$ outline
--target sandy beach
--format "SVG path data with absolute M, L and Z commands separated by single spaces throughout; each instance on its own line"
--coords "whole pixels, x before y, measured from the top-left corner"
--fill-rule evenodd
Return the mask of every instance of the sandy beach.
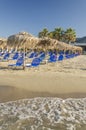
M 72 59 L 68 59 L 58 63 L 50 63 L 43 65 L 38 66 L 40 67 L 34 68 L 26 68 L 26 70 L 25 71 L 21 69 L 14 70 L 11 68 L 8 69 L 7 67 L 8 63 L 4 62 L 0 62 L 0 102 L 5 101 L 15 100 L 17 99 L 35 97 L 50 97 L 48 96 L 65 98 L 72 97 L 86 97 L 86 56 L 82 55 Z
M 0 114 L 0 129 L 2 130 L 6 129 L 7 130 L 19 130 L 23 129 L 32 130 L 58 130 L 56 129 L 63 130 L 74 130 L 72 129 L 81 130 L 85 130 L 86 128 L 86 56 L 82 55 L 71 59 L 65 60 L 61 62 L 53 63 L 48 63 L 44 65 L 40 65 L 39 67 L 35 68 L 27 68 L 23 70 L 19 68 L 15 69 L 11 68 L 8 69 L 7 65 L 10 64 L 5 62 L 0 62 Z

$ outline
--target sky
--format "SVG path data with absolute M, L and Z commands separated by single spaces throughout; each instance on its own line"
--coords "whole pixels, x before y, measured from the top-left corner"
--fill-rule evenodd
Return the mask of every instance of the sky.
M 16 33 L 25 31 L 37 36 L 40 31 L 44 28 L 46 28 L 50 31 L 52 31 L 56 28 L 58 27 L 62 27 L 65 30 L 70 27 L 76 30 L 77 37 L 81 37 L 86 36 L 86 0 L 0 0 L 0 37 L 7 37 Z

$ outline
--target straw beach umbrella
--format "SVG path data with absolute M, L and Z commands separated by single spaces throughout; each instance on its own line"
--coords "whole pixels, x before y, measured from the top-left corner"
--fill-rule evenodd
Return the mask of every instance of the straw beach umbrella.
M 71 51 L 75 50 L 82 51 L 82 48 L 81 47 L 77 47 L 72 45 L 66 44 L 68 43 L 61 42 L 55 39 L 47 38 L 39 38 L 35 37 L 32 35 L 26 32 L 21 32 L 15 35 L 9 36 L 7 42 L 8 47 L 12 47 L 22 49 L 20 48 L 24 49 L 25 52 L 25 48 L 27 49 L 31 49 L 42 50 L 46 51 L 51 49 L 52 50 L 56 49 L 57 50 L 71 50 Z
M 9 36 L 7 41 L 7 45 L 10 47 L 14 47 L 15 48 L 16 47 L 24 49 L 24 44 L 25 46 L 25 48 L 29 49 L 34 48 L 37 43 L 39 39 L 26 32 L 20 32 L 20 33 L 13 35 Z
M 5 38 L 0 38 L 0 48 L 2 49 L 6 49 L 7 47 L 7 39 Z
M 70 51 L 77 50 L 75 51 L 79 50 L 77 51 L 82 51 L 82 48 L 81 47 L 77 47 L 72 45 L 66 44 L 68 43 L 61 42 L 57 40 L 48 38 L 42 38 L 44 39 L 39 39 L 39 41 L 37 45 L 36 43 L 36 48 L 44 50 L 48 51 L 46 50 L 60 50 L 58 51 L 63 50 L 67 51 L 65 50 L 72 50 Z
M 23 49 L 24 50 L 24 54 L 25 54 L 25 50 L 28 49 L 34 49 L 36 44 L 37 44 L 39 39 L 26 32 L 20 32 L 20 33 L 13 35 L 9 36 L 7 42 L 7 44 L 9 48 L 14 47 L 14 48 Z M 25 68 L 25 61 L 24 59 L 24 63 L 23 67 Z

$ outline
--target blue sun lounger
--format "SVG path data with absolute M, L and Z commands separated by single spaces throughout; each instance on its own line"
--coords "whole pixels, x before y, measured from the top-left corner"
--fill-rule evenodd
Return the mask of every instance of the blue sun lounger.
M 57 61 L 62 61 L 64 58 L 63 54 L 60 54 Z
M 29 58 L 33 58 L 38 56 L 38 53 L 36 52 L 32 52 L 29 57 Z
M 57 60 L 57 56 L 54 54 L 52 54 L 48 60 L 48 62 L 56 62 Z
M 12 58 L 12 60 L 17 60 L 19 56 L 19 53 L 17 51 Z
M 2 60 L 7 60 L 9 58 L 10 54 L 8 53 L 6 53 L 3 58 Z
M 34 58 L 31 64 L 26 64 L 26 67 L 35 67 L 39 66 L 41 61 L 40 58 Z
M 20 58 L 19 58 L 15 64 L 10 64 L 7 66 L 11 67 L 14 67 L 23 66 L 24 60 L 22 57 Z

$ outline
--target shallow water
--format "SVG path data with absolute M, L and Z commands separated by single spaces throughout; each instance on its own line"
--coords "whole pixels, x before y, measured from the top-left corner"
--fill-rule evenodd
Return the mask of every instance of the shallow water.
M 71 98 L 63 100 L 64 99 L 58 98 L 46 98 L 38 97 L 40 98 L 36 98 L 19 100 L 12 102 L 0 103 L 0 130 L 86 130 L 86 110 L 84 107 L 86 104 L 86 98 L 78 99 L 73 99 Z

